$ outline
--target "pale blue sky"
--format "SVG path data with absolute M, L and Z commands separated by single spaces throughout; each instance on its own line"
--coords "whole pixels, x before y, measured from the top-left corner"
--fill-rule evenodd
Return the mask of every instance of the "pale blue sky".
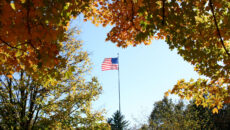
M 198 74 L 194 70 L 193 66 L 183 60 L 183 58 L 178 55 L 176 50 L 170 51 L 168 45 L 164 41 L 160 40 L 156 40 L 152 41 L 152 44 L 148 46 L 140 45 L 136 47 L 129 47 L 125 49 L 119 48 L 114 44 L 110 42 L 105 42 L 106 36 L 109 31 L 111 27 L 102 28 L 101 26 L 97 27 L 89 22 L 83 22 L 81 17 L 73 22 L 73 24 L 79 26 L 82 32 L 79 37 L 83 42 L 84 49 L 90 53 L 90 58 L 93 64 L 92 75 L 98 77 L 99 81 L 103 87 L 103 92 L 100 96 L 99 100 L 94 103 L 94 109 L 100 109 L 105 108 L 107 112 L 106 117 L 109 117 L 119 108 L 118 103 L 118 75 L 116 70 L 105 71 L 101 71 L 101 64 L 105 58 L 116 57 L 118 52 L 120 57 L 119 61 L 120 69 L 121 97 L 121 111 L 125 116 L 132 124 L 137 123 L 141 123 L 147 120 L 147 116 L 149 116 L 151 111 L 153 107 L 154 102 L 158 101 L 162 99 L 166 90 L 172 89 L 174 84 L 176 84 L 178 80 L 183 78 L 187 80 L 191 78 L 198 79 Z M 138 122 L 136 122 L 134 118 L 136 118 Z

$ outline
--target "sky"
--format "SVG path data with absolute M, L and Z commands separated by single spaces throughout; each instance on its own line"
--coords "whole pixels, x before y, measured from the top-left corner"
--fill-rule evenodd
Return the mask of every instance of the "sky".
M 93 109 L 98 110 L 105 109 L 106 111 L 105 118 L 111 117 L 114 112 L 119 109 L 118 84 L 118 74 L 117 70 L 101 71 L 101 65 L 105 57 L 106 58 L 110 58 L 117 57 L 117 53 L 119 53 L 120 79 L 121 105 L 121 112 L 130 123 L 130 127 L 144 123 L 148 120 L 148 117 L 152 111 L 154 102 L 162 100 L 166 91 L 173 88 L 177 81 L 181 79 L 189 80 L 192 78 L 197 79 L 199 75 L 194 70 L 193 66 L 189 62 L 184 61 L 182 57 L 178 55 L 176 50 L 171 51 L 166 43 L 162 40 L 153 40 L 151 45 L 146 46 L 144 45 L 140 45 L 136 47 L 131 46 L 125 49 L 117 47 L 116 44 L 105 41 L 107 33 L 109 32 L 112 27 L 110 26 L 104 28 L 101 26 L 97 27 L 89 22 L 83 22 L 82 17 L 81 17 L 73 21 L 72 25 L 80 28 L 81 33 L 78 39 L 83 41 L 83 46 L 85 50 L 89 52 L 91 61 L 93 63 L 92 68 L 92 76 L 96 76 L 103 88 L 103 90 L 98 100 L 93 103 Z M 178 101 L 178 96 L 170 96 L 174 101 Z

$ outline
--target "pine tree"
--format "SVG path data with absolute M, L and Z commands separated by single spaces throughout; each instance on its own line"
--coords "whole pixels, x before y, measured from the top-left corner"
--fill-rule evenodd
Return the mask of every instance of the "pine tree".
M 111 125 L 111 129 L 114 130 L 124 130 L 126 127 L 127 129 L 128 123 L 129 122 L 123 119 L 125 118 L 124 115 L 121 114 L 120 111 L 117 110 L 113 115 L 111 119 L 110 117 L 107 122 Z

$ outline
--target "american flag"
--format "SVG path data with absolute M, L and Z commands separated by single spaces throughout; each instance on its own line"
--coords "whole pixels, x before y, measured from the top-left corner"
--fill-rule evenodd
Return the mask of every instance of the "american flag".
M 118 58 L 105 58 L 102 64 L 102 71 L 111 70 L 118 70 Z

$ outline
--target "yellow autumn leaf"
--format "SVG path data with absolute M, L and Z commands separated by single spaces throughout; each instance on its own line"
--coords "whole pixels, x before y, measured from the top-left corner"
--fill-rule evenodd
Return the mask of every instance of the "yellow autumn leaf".
M 169 92 L 168 91 L 163 94 L 167 97 L 168 95 L 169 97 Z
M 202 104 L 204 108 L 208 106 L 208 104 L 206 103 L 204 103 Z
M 197 71 L 199 69 L 196 67 L 194 67 L 194 71 Z
M 187 95 L 186 98 L 188 100 L 191 98 L 190 95 Z
M 22 2 L 20 3 L 25 3 L 26 0 L 19 0 Z
M 98 23 L 95 24 L 98 28 L 99 24 Z
M 13 10 L 16 10 L 14 2 L 11 2 L 10 5 Z
M 215 114 L 216 113 L 218 113 L 218 109 L 216 108 L 215 108 L 211 111 Z

